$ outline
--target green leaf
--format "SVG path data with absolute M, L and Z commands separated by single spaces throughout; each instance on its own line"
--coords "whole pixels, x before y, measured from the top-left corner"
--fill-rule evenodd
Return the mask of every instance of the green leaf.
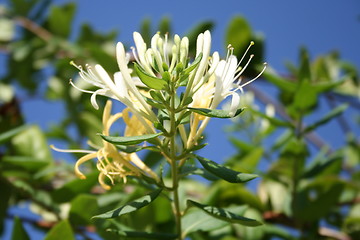
M 49 163 L 53 161 L 49 148 L 45 134 L 42 131 L 38 126 L 33 125 L 33 126 L 27 128 L 23 131 L 12 138 L 11 141 L 13 147 L 15 151 L 14 155 L 23 156 L 33 157 L 40 160 L 44 161 L 45 163 Z
M 207 232 L 216 230 L 226 226 L 228 223 L 226 222 L 213 217 L 198 208 L 192 208 L 194 209 L 189 209 L 186 213 L 186 214 L 182 219 L 183 235 L 185 236 L 189 234 L 194 232 L 199 231 Z M 244 212 L 249 208 L 246 206 L 240 206 L 236 207 L 233 207 L 225 209 L 228 210 L 232 212 L 240 215 L 245 213 Z
M 133 145 L 141 143 L 145 141 L 151 140 L 163 134 L 161 131 L 160 133 L 150 134 L 141 135 L 137 136 L 107 136 L 100 134 L 99 134 L 105 141 L 118 145 Z
M 6 168 L 10 168 L 23 169 L 33 172 L 39 170 L 44 167 L 48 165 L 48 163 L 41 159 L 33 158 L 34 157 L 20 156 L 3 156 L 2 160 Z
M 274 117 L 271 117 L 262 112 L 259 111 L 253 108 L 249 108 L 249 110 L 259 116 L 268 120 L 271 124 L 276 126 L 279 127 L 284 127 L 293 128 L 293 127 L 292 123 L 288 121 L 284 121 Z
M 333 164 L 333 163 L 341 161 L 343 159 L 343 155 L 341 154 L 335 154 L 329 157 L 324 157 L 316 159 L 313 161 L 312 161 L 310 166 L 305 170 L 302 177 L 305 178 L 310 178 L 320 176 L 320 174 Z
M 190 206 L 194 206 L 202 210 L 213 217 L 227 222 L 232 223 L 240 224 L 246 226 L 253 227 L 262 225 L 262 223 L 256 220 L 240 216 L 224 209 L 202 204 L 196 202 L 191 200 L 187 200 L 187 204 Z
M 227 28 L 226 33 L 225 41 L 226 47 L 230 44 L 233 46 L 234 50 L 234 55 L 238 56 L 242 56 L 244 52 L 244 51 L 250 43 L 252 36 L 252 31 L 250 26 L 246 20 L 246 19 L 240 16 L 235 16 L 231 21 Z
M 196 108 L 188 107 L 189 110 L 198 114 L 209 117 L 220 118 L 232 118 L 238 115 L 245 110 L 243 109 L 245 108 L 240 108 L 235 112 L 236 113 L 231 115 L 230 116 L 229 111 L 217 109 L 198 108 Z
M 55 5 L 51 8 L 48 20 L 50 32 L 54 34 L 65 38 L 66 38 L 70 35 L 71 31 L 72 21 L 75 13 L 76 7 L 77 6 L 73 3 L 68 3 L 62 6 L 57 6 Z
M 22 125 L 24 126 L 17 127 L 0 134 L 0 144 L 2 144 L 8 141 L 13 137 L 18 134 L 30 127 L 29 125 Z
M 250 174 L 238 172 L 230 169 L 224 166 L 220 165 L 215 162 L 205 158 L 198 156 L 196 156 L 199 161 L 204 168 L 213 174 L 222 179 L 231 183 L 243 183 L 251 180 L 257 177 L 259 176 L 255 174 Z
M 285 91 L 288 92 L 295 92 L 297 88 L 297 84 L 290 81 L 290 80 L 281 77 L 275 73 L 267 69 L 262 75 L 263 78 L 280 88 L 280 89 Z
M 52 197 L 56 202 L 61 203 L 65 202 L 70 201 L 78 195 L 82 193 L 87 193 L 97 184 L 98 180 L 98 172 L 93 172 L 93 173 L 86 175 L 86 179 L 79 179 L 77 178 L 64 184 L 63 186 L 57 189 L 51 193 Z
M 204 54 L 200 53 L 199 54 L 190 66 L 183 70 L 183 74 L 190 74 L 190 72 L 194 70 L 198 65 L 201 61 L 203 55 Z
M 167 81 L 164 80 L 156 77 L 154 77 L 145 72 L 137 63 L 134 63 L 134 68 L 137 75 L 143 83 L 147 86 L 152 89 L 160 90 L 165 89 L 168 84 Z
M 306 49 L 302 48 L 300 54 L 301 59 L 300 60 L 301 62 L 299 71 L 298 76 L 299 81 L 302 82 L 306 81 L 309 82 L 312 80 L 311 70 L 310 68 L 309 55 Z
M 186 35 L 188 37 L 189 41 L 189 54 L 194 56 L 195 55 L 196 47 L 196 43 L 198 35 L 206 31 L 206 30 L 210 30 L 213 28 L 214 24 L 213 22 L 209 21 L 205 21 L 201 23 L 192 28 Z
M 69 221 L 74 225 L 86 225 L 91 223 L 91 217 L 97 212 L 98 208 L 97 198 L 94 196 L 86 194 L 81 194 L 71 201 L 71 206 L 69 214 Z
M 314 123 L 306 127 L 303 131 L 303 133 L 307 133 L 312 131 L 320 126 L 324 125 L 325 124 L 336 117 L 340 115 L 347 109 L 348 105 L 349 104 L 342 104 L 331 111 L 322 118 Z
M 114 233 L 122 237 L 131 238 L 153 239 L 166 239 L 164 240 L 171 239 L 175 239 L 179 236 L 178 235 L 169 233 L 154 233 L 142 232 L 124 231 L 112 229 L 109 229 L 106 231 Z
M 52 228 L 51 229 L 45 237 L 44 240 L 75 240 L 74 234 L 72 229 L 68 221 L 67 220 L 63 220 L 57 224 Z
M 22 223 L 20 219 L 17 217 L 14 218 L 14 223 L 13 228 L 11 240 L 30 240 L 29 236 L 24 228 Z
M 121 207 L 107 212 L 99 215 L 93 216 L 93 218 L 99 218 L 106 219 L 118 217 L 125 214 L 136 211 L 139 209 L 148 205 L 152 202 L 158 197 L 162 190 L 163 189 L 158 189 L 148 194 L 133 201 L 128 203 Z

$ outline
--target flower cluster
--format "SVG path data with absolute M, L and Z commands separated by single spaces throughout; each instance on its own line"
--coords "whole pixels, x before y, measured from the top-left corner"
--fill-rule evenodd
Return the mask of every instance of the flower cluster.
M 105 182 L 105 177 L 109 178 L 111 183 L 118 177 L 126 181 L 126 176 L 149 177 L 159 183 L 160 179 L 155 172 L 145 165 L 135 153 L 124 152 L 116 147 L 106 136 L 110 136 L 110 127 L 118 118 L 123 118 L 127 126 L 123 138 L 135 136 L 149 136 L 141 139 L 153 143 L 153 149 L 162 153 L 166 160 L 173 165 L 175 160 L 181 160 L 180 166 L 197 147 L 198 141 L 211 117 L 233 117 L 240 113 L 240 93 L 245 85 L 257 79 L 265 69 L 266 65 L 257 77 L 241 85 L 241 76 L 253 57 L 252 54 L 244 65 L 243 63 L 248 51 L 254 43 L 251 42 L 243 57 L 239 60 L 234 56 L 232 47 L 228 46 L 228 53 L 225 59 L 221 60 L 218 52 L 211 53 L 211 33 L 206 31 L 197 37 L 195 58 L 191 63 L 189 55 L 189 38 L 176 35 L 170 40 L 166 34 L 163 38 L 158 32 L 152 38 L 149 48 L 139 33 L 135 32 L 133 36 L 135 45 L 128 54 L 120 41 L 116 46 L 116 55 L 119 71 L 110 76 L 101 65 L 86 66 L 86 69 L 71 63 L 78 68 L 81 79 L 95 86 L 98 90 L 92 91 L 78 87 L 76 83 L 70 82 L 74 87 L 84 92 L 91 93 L 91 102 L 95 109 L 99 108 L 96 97 L 99 94 L 121 102 L 127 107 L 122 113 L 111 115 L 111 102 L 106 103 L 103 118 L 103 146 L 96 151 L 83 151 L 86 155 L 79 159 L 75 167 L 78 177 L 85 178 L 79 169 L 79 165 L 93 158 L 98 158 L 97 167 L 100 172 L 99 181 L 104 188 L 110 188 Z M 232 98 L 229 111 L 216 109 L 220 103 L 227 97 Z M 129 60 L 134 59 L 133 68 L 129 67 Z M 142 142 L 135 140 L 134 145 Z M 131 121 L 128 113 L 132 114 Z M 121 145 L 122 141 L 116 144 Z M 175 137 L 179 133 L 179 138 Z

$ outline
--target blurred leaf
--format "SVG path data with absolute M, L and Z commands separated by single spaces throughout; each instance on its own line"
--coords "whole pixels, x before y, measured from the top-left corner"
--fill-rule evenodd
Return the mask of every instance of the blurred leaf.
M 126 239 L 130 238 L 153 239 L 160 239 L 158 240 L 164 239 L 168 240 L 175 239 L 179 236 L 178 235 L 169 233 L 156 233 L 140 232 L 136 232 L 124 231 L 118 230 L 108 229 L 109 232 L 115 233 L 119 236 L 127 238 Z
M 310 66 L 309 55 L 306 49 L 304 48 L 303 47 L 300 51 L 300 67 L 298 75 L 298 78 L 300 82 L 310 82 L 312 79 L 311 71 Z
M 0 144 L 2 144 L 8 141 L 13 137 L 29 128 L 31 126 L 27 125 L 22 125 L 24 126 L 17 127 L 0 134 Z
M 169 17 L 163 17 L 160 21 L 158 29 L 161 35 L 162 33 L 162 35 L 169 34 L 167 35 L 171 36 L 171 22 Z
M 98 210 L 98 205 L 96 197 L 91 195 L 81 194 L 74 198 L 71 202 L 71 206 L 69 214 L 69 220 L 71 224 L 76 225 L 87 225 L 91 223 L 91 218 Z
M 294 127 L 292 123 L 288 121 L 281 120 L 277 118 L 269 116 L 264 113 L 257 110 L 253 108 L 248 108 L 251 112 L 261 117 L 266 119 L 273 125 L 277 127 L 285 127 L 292 128 Z
M 107 71 L 113 74 L 114 73 L 119 71 L 119 68 L 116 61 L 114 60 L 114 56 L 109 54 L 101 47 L 99 47 L 99 44 L 91 43 L 90 43 L 86 45 L 86 50 L 88 50 L 97 63 L 98 64 L 99 64 Z
M 12 8 L 16 14 L 24 16 L 28 15 L 29 11 L 33 8 L 38 0 L 10 0 L 10 3 Z
M 33 158 L 34 157 L 20 156 L 4 156 L 2 160 L 4 164 L 7 169 L 11 168 L 18 169 L 23 169 L 31 172 L 35 172 L 48 165 L 48 163 L 41 159 Z
M 10 41 L 14 38 L 15 34 L 15 25 L 13 21 L 9 19 L 4 18 L 0 16 L 0 30 L 1 28 L 0 35 L 0 42 L 5 42 Z
M 154 139 L 159 136 L 163 134 L 162 132 L 158 133 L 152 134 L 147 134 L 136 136 L 107 136 L 100 134 L 100 135 L 105 141 L 118 145 L 133 145 L 137 144 Z
M 10 203 L 9 201 L 13 193 L 13 190 L 10 184 L 2 178 L 0 178 L 1 193 L 0 202 L 0 235 L 2 235 L 4 228 L 4 221 L 7 215 L 8 209 Z
M 241 58 L 245 50 L 252 40 L 252 30 L 246 19 L 240 16 L 235 16 L 231 21 L 226 31 L 226 38 L 225 36 L 226 48 L 230 43 L 234 49 L 234 55 Z
M 189 41 L 189 55 L 191 56 L 195 56 L 196 46 L 197 38 L 199 34 L 203 33 L 207 30 L 212 30 L 214 26 L 214 23 L 210 21 L 203 21 L 203 22 L 197 25 L 187 32 L 186 36 L 188 37 Z
M 199 156 L 196 156 L 196 157 L 204 168 L 216 176 L 231 183 L 243 183 L 251 180 L 257 177 L 259 176 L 254 174 L 241 173 L 230 169 L 224 166 L 218 164 L 213 161 L 210 160 Z
M 295 92 L 297 88 L 297 84 L 293 82 L 288 79 L 282 77 L 272 71 L 267 69 L 261 76 L 270 82 L 275 85 L 279 88 L 284 91 L 291 92 Z
M 11 139 L 12 146 L 14 149 L 14 154 L 20 156 L 25 156 L 32 157 L 45 162 L 46 163 L 51 163 L 53 160 L 49 148 L 45 134 L 41 131 L 39 127 L 34 125 L 27 128 L 23 131 L 18 134 Z
M 219 208 L 202 204 L 196 202 L 191 200 L 187 200 L 187 204 L 190 206 L 194 206 L 202 210 L 213 217 L 231 223 L 235 223 L 240 224 L 246 226 L 253 227 L 258 226 L 263 224 L 257 221 L 258 220 L 251 219 L 237 215 L 229 211 Z
M 133 201 L 128 203 L 121 207 L 107 212 L 99 215 L 93 216 L 93 218 L 104 218 L 106 219 L 118 217 L 124 214 L 125 214 L 136 211 L 139 209 L 148 205 L 157 198 L 160 193 L 161 193 L 162 189 L 158 189 L 144 196 Z
M 189 109 L 191 111 L 204 116 L 216 118 L 231 118 L 235 117 L 244 111 L 244 108 L 239 108 L 234 114 L 230 114 L 230 112 L 225 110 L 215 109 L 199 108 L 195 108 L 189 107 L 186 109 Z
M 52 33 L 61 37 L 66 38 L 70 35 L 73 18 L 76 10 L 76 4 L 74 3 L 68 3 L 61 6 L 57 6 L 53 5 L 50 10 L 49 18 L 48 19 L 49 29 Z
M 148 47 L 151 43 L 152 34 L 151 23 L 151 19 L 149 18 L 145 18 L 142 22 L 140 28 L 140 33 L 144 41 L 147 45 Z
M 302 177 L 305 178 L 310 178 L 319 176 L 324 171 L 334 163 L 337 162 L 341 161 L 343 157 L 342 154 L 337 154 L 329 157 L 325 157 L 317 159 L 315 160 L 317 161 L 312 161 L 310 166 L 305 170 Z
M 342 192 L 344 188 L 344 184 L 340 181 L 325 179 L 321 179 L 314 182 L 305 187 L 298 192 L 296 197 L 297 197 L 296 205 L 294 207 L 295 215 L 299 220 L 309 222 L 313 222 L 323 217 L 331 211 L 337 204 Z
M 303 133 L 307 133 L 312 131 L 321 126 L 340 115 L 347 109 L 348 105 L 349 104 L 342 104 L 331 111 L 322 118 L 314 123 L 306 127 L 303 131 Z
M 317 104 L 317 93 L 313 87 L 309 82 L 305 81 L 304 81 L 300 83 L 299 87 L 295 93 L 293 105 L 295 109 L 296 112 L 300 111 L 301 112 L 305 112 L 309 110 Z
M 59 203 L 70 201 L 78 195 L 82 193 L 87 193 L 97 184 L 98 178 L 98 174 L 97 172 L 93 172 L 93 173 L 86 175 L 86 179 L 74 179 L 66 183 L 61 187 L 52 192 L 51 194 L 54 200 L 55 201 Z
M 54 226 L 47 234 L 44 239 L 45 240 L 75 240 L 75 237 L 72 229 L 68 221 L 67 220 L 63 220 Z
M 30 240 L 30 238 L 23 226 L 22 221 L 17 217 L 14 218 L 14 219 L 12 235 L 11 239 L 14 240 Z

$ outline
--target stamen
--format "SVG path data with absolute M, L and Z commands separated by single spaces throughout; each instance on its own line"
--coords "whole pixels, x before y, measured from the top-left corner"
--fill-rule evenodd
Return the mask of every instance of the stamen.
M 247 82 L 240 86 L 243 87 L 249 84 L 254 81 L 260 77 L 267 67 L 267 63 L 265 61 L 264 66 L 262 70 L 256 77 L 251 80 Z
M 240 65 L 246 55 L 251 47 L 255 44 L 253 41 L 251 41 L 248 47 L 242 57 L 239 62 L 239 66 Z
M 89 154 L 97 152 L 95 151 L 88 150 L 78 149 L 62 149 L 58 148 L 53 145 L 50 145 L 50 149 L 51 148 L 56 151 L 60 152 L 71 153 L 84 153 Z
M 252 55 L 250 55 L 249 59 L 245 66 L 242 68 L 241 69 L 239 72 L 239 73 L 236 74 L 235 79 L 239 78 L 241 75 L 246 69 L 250 63 L 253 57 L 254 57 L 253 53 Z
M 89 93 L 93 94 L 95 92 L 86 90 L 80 88 L 75 85 L 71 79 L 69 81 L 69 85 L 70 83 L 73 87 L 82 92 Z

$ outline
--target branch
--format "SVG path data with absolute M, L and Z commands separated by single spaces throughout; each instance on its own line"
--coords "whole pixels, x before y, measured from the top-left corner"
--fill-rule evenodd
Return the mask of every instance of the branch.
M 15 19 L 18 25 L 19 25 L 33 33 L 45 41 L 49 41 L 53 36 L 51 33 L 44 28 L 39 25 L 31 20 L 27 18 L 19 16 L 18 15 Z
M 263 92 L 250 85 L 247 87 L 255 94 L 256 98 L 260 100 L 263 104 L 267 104 L 269 103 L 273 105 L 277 113 L 284 119 L 294 124 L 295 124 L 295 122 L 286 112 L 283 106 Z M 311 132 L 307 134 L 306 133 L 305 138 L 308 139 L 316 148 L 321 149 L 325 147 L 328 149 L 328 153 L 334 152 L 333 151 L 330 147 L 330 145 L 325 142 L 321 137 L 314 132 Z M 302 126 L 305 127 L 307 126 Z

